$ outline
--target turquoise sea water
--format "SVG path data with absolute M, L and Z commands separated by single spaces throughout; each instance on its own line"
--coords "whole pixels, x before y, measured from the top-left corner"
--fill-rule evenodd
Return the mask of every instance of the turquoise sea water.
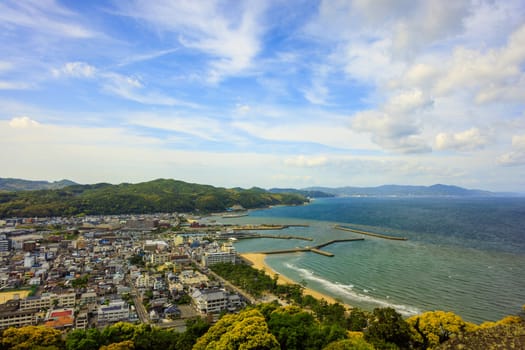
M 365 241 L 337 243 L 322 249 L 334 253 L 335 257 L 327 257 L 309 252 L 267 256 L 266 261 L 276 271 L 298 282 L 306 282 L 307 286 L 352 305 L 371 310 L 375 307 L 392 306 L 406 316 L 430 310 L 442 310 L 453 311 L 467 320 L 479 323 L 488 320 L 497 320 L 507 315 L 518 313 L 525 302 L 525 198 L 352 198 L 318 199 L 308 206 L 279 207 L 251 212 L 249 217 L 221 220 L 225 222 L 249 223 L 307 223 L 309 227 L 294 227 L 271 233 L 312 237 L 315 241 L 263 239 L 238 241 L 235 246 L 239 252 L 249 252 L 315 245 L 333 239 L 361 237 L 357 234 L 333 229 L 336 223 L 363 230 L 408 238 L 408 241 L 393 241 L 365 236 Z

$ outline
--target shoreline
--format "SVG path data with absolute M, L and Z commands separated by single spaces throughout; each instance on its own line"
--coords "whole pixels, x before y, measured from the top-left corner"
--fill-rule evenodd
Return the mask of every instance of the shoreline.
M 279 273 L 269 266 L 266 262 L 266 254 L 258 253 L 241 253 L 240 256 L 244 259 L 251 263 L 253 267 L 260 270 L 264 270 L 266 274 L 272 277 L 277 274 L 278 278 L 277 283 L 282 284 L 300 284 L 290 278 Z M 309 295 L 319 300 L 324 300 L 330 304 L 338 303 L 342 305 L 347 309 L 351 309 L 352 306 L 344 303 L 335 299 L 335 298 L 314 290 L 308 287 L 304 287 L 303 292 L 304 295 Z

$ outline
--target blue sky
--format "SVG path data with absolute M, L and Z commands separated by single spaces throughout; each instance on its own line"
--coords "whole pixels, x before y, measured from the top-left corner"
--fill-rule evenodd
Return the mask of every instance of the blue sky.
M 54 180 L 66 178 L 82 183 L 109 182 L 140 182 L 162 177 L 229 187 L 372 186 L 391 183 L 421 185 L 442 183 L 500 191 L 523 191 L 525 184 L 525 5 L 522 1 L 384 1 L 342 0 L 318 1 L 255 0 L 251 1 L 101 1 L 0 1 L 0 177 Z

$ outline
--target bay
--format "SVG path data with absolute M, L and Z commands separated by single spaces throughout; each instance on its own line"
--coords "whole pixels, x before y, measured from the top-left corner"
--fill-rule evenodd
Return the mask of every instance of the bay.
M 315 241 L 263 239 L 237 241 L 235 245 L 239 252 L 274 250 L 315 245 L 334 239 L 363 237 L 353 233 L 334 229 L 335 223 L 366 231 L 408 238 L 408 241 L 394 241 L 366 236 L 364 241 L 337 243 L 322 249 L 334 253 L 334 257 L 327 257 L 309 252 L 267 256 L 266 261 L 273 269 L 294 280 L 349 304 L 370 310 L 376 307 L 390 306 L 407 316 L 430 310 L 452 311 L 471 322 L 495 321 L 507 315 L 518 313 L 525 301 L 525 198 L 391 198 L 350 197 L 342 198 L 317 199 L 305 206 L 279 207 L 251 212 L 249 216 L 222 220 L 229 223 L 261 223 L 308 224 L 308 227 L 293 227 L 273 233 L 310 237 Z

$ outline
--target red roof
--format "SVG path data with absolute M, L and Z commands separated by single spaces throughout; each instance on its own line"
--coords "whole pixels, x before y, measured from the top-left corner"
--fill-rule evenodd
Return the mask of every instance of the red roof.
M 60 311 L 52 311 L 49 318 L 67 317 L 72 316 L 73 314 L 73 310 L 62 310 Z

